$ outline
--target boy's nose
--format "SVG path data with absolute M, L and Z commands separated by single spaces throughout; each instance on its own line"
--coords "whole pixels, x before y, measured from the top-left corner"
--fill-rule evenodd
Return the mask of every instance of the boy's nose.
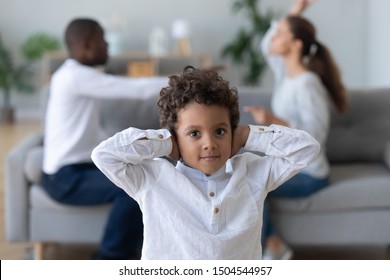
M 215 149 L 217 147 L 217 143 L 213 137 L 211 136 L 205 136 L 205 137 L 203 145 L 204 149 L 209 150 Z

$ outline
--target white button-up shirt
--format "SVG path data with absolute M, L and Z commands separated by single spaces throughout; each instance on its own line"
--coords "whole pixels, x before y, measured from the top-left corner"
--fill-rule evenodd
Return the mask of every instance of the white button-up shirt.
M 52 78 L 45 120 L 43 171 L 48 174 L 55 174 L 63 165 L 91 162 L 91 153 L 94 147 L 107 137 L 101 127 L 99 115 L 99 100 L 121 98 L 144 100 L 153 97 L 158 97 L 161 88 L 168 85 L 168 77 L 133 78 L 116 76 L 105 74 L 93 67 L 83 65 L 73 59 L 67 59 L 63 64 L 54 74 Z
M 117 185 L 123 189 L 138 202 L 143 213 L 144 227 L 144 242 L 141 259 L 262 259 L 261 237 L 263 202 L 268 192 L 276 188 L 303 168 L 316 157 L 319 151 L 319 143 L 306 132 L 275 125 L 268 127 L 250 126 L 250 133 L 244 149 L 261 152 L 267 156 L 260 156 L 248 152 L 232 156 L 220 170 L 209 176 L 180 162 L 175 166 L 168 161 L 159 157 L 170 154 L 172 147 L 169 131 L 165 129 L 155 130 L 142 130 L 135 128 L 129 128 L 101 143 L 92 153 L 92 158 L 96 165 Z

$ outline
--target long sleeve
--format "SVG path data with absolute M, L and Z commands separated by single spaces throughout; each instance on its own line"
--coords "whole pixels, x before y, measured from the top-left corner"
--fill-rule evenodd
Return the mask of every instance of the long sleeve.
M 150 130 L 143 130 L 135 128 L 129 128 L 116 134 L 98 145 L 93 151 L 91 156 L 93 161 L 96 165 L 109 179 L 129 193 L 132 194 L 136 193 L 140 187 L 148 181 L 156 178 L 159 171 L 153 168 L 154 164 L 159 164 L 153 160 L 159 157 L 168 155 L 172 149 L 171 133 L 166 129 Z
M 308 75 L 308 79 L 302 79 L 302 83 L 297 84 L 296 104 L 299 117 L 300 118 L 294 119 L 289 118 L 291 127 L 294 128 L 304 130 L 314 137 L 321 145 L 325 145 L 327 138 L 329 129 L 330 117 L 330 105 L 326 90 L 318 77 L 313 75 Z
M 116 76 L 104 73 L 92 67 L 83 65 L 72 59 L 65 60 L 65 62 L 53 76 L 53 81 L 51 84 L 51 91 L 58 95 L 59 94 L 76 95 L 76 96 L 106 99 L 121 98 L 142 99 L 147 99 L 153 96 L 158 96 L 161 88 L 168 85 L 168 77 L 158 77 L 136 78 Z
M 255 167 L 265 171 L 258 176 L 265 177 L 264 174 L 268 175 L 267 186 L 267 190 L 272 190 L 290 178 L 304 168 L 318 156 L 320 149 L 320 145 L 311 135 L 304 131 L 290 128 L 278 125 L 264 126 L 254 126 L 250 125 L 250 133 L 244 148 L 247 150 L 261 152 L 267 156 L 266 164 L 262 163 L 261 168 Z
M 85 83 L 79 84 L 79 91 L 81 95 L 97 98 L 123 98 L 146 99 L 158 95 L 160 91 L 163 87 L 168 85 L 168 77 L 162 77 L 135 78 L 115 76 L 97 72 L 90 78 L 84 79 Z

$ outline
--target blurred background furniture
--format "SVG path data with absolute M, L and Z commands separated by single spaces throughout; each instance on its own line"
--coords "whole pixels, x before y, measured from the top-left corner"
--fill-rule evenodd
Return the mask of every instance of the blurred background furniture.
M 302 199 L 276 200 L 272 202 L 272 213 L 275 218 L 275 225 L 286 242 L 294 248 L 306 247 L 378 245 L 386 248 L 390 243 L 390 111 L 388 107 L 390 103 L 390 89 L 366 90 L 351 90 L 349 94 L 351 101 L 350 111 L 343 115 L 333 114 L 329 140 L 326 147 L 328 156 L 331 162 L 331 185 L 310 197 Z M 36 258 L 44 258 L 45 243 L 80 243 L 87 244 L 99 242 L 110 205 L 95 207 L 78 207 L 59 204 L 48 196 L 41 186 L 42 155 L 43 137 L 42 133 L 35 133 L 28 136 L 9 153 L 5 162 L 5 188 L 6 238 L 11 242 L 35 242 Z M 156 98 L 144 101 L 115 100 L 102 103 L 101 120 L 109 136 L 129 126 L 144 128 L 159 128 L 159 123 L 156 102 Z M 240 106 L 257 104 L 269 107 L 271 92 L 255 88 L 239 88 Z M 241 113 L 241 123 L 253 123 L 252 117 L 246 113 Z
M 136 77 L 145 76 L 167 76 L 181 71 L 187 65 L 191 65 L 198 68 L 208 68 L 212 67 L 210 57 L 206 54 L 192 54 L 188 55 L 170 54 L 159 56 L 152 55 L 151 53 L 143 51 L 133 51 L 114 55 L 110 55 L 109 59 L 106 65 L 103 69 L 105 72 L 117 75 L 123 75 Z M 42 60 L 42 74 L 44 83 L 48 83 L 52 74 L 64 61 L 67 57 L 67 53 L 62 51 L 58 52 L 46 53 Z

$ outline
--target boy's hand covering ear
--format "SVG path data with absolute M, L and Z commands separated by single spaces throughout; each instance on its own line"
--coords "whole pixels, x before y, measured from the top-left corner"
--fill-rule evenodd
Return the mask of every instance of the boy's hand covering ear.
M 176 137 L 172 134 L 171 138 L 172 144 L 172 150 L 170 154 L 167 156 L 173 160 L 177 161 L 180 160 L 180 151 L 177 142 Z
M 244 147 L 248 138 L 250 130 L 249 126 L 247 125 L 238 125 L 233 134 L 232 144 L 231 157 L 238 153 L 242 147 Z

